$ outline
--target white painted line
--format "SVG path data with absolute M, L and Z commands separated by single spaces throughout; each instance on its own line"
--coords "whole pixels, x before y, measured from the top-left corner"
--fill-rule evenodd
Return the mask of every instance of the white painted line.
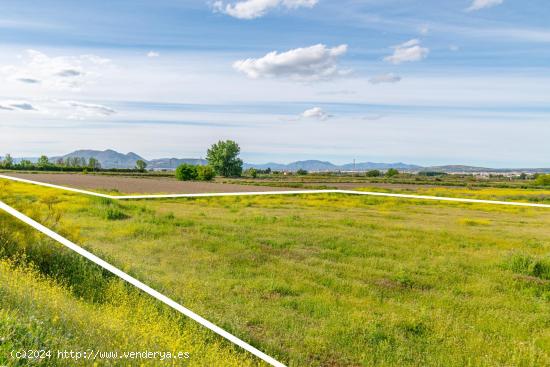
M 277 367 L 285 367 L 285 365 L 264 353 L 195 313 L 129 275 L 58 234 L 1 201 L 0 202 L 0 209 L 1 209 L 51 238 L 119 277 L 172 308 L 176 310 L 233 343 L 241 347 L 271 365 Z
M 122 196 L 102 194 L 95 192 L 46 183 L 9 176 L 4 175 L 0 175 L 0 178 L 31 184 L 64 190 L 88 195 L 107 198 L 115 200 L 150 199 L 183 198 L 215 197 L 234 196 L 250 196 L 273 195 L 295 195 L 336 193 L 354 195 L 363 195 L 400 198 L 456 202 L 514 206 L 531 207 L 546 208 L 550 208 L 550 204 L 544 204 L 489 200 L 432 196 L 417 195 L 360 191 L 329 189 L 331 190 L 307 190 L 275 191 L 249 192 L 217 193 L 181 194 L 163 194 L 141 195 L 126 195 Z
M 108 198 L 113 198 L 113 196 L 105 194 L 98 193 L 90 191 L 77 189 L 69 187 L 52 184 L 36 181 L 29 180 L 16 177 L 8 176 L 4 175 L 0 175 L 0 178 L 2 178 L 14 181 L 31 184 L 43 186 L 53 188 L 79 193 L 101 197 Z

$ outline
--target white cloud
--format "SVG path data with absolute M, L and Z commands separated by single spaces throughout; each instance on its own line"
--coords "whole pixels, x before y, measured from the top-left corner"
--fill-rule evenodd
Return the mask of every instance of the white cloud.
M 234 69 L 245 74 L 252 79 L 256 79 L 264 77 L 286 77 L 296 80 L 307 81 L 324 80 L 350 73 L 337 67 L 338 58 L 347 52 L 347 45 L 341 45 L 333 48 L 329 48 L 322 44 L 318 44 L 310 47 L 293 49 L 282 53 L 273 51 L 258 59 L 250 58 L 237 61 L 232 65 Z
M 408 62 L 419 61 L 427 57 L 429 49 L 421 46 L 419 39 L 413 39 L 404 43 L 393 47 L 395 52 L 390 56 L 385 57 L 384 60 L 390 62 L 394 64 L 399 64 L 404 62 Z
M 109 117 L 117 112 L 113 109 L 103 105 L 86 103 L 77 101 L 65 100 L 40 100 L 36 101 L 4 101 L 0 102 L 0 111 L 9 111 L 13 113 L 20 112 L 36 111 L 45 116 L 67 119 L 68 120 L 85 120 L 91 118 Z
M 34 50 L 27 50 L 20 65 L 8 65 L 0 66 L 0 74 L 7 80 L 28 84 L 40 84 L 42 87 L 53 90 L 78 90 L 96 76 L 98 75 L 101 68 L 108 64 L 110 60 L 93 55 L 84 55 L 73 57 L 60 56 L 56 57 L 51 57 L 41 52 Z
M 318 0 L 245 0 L 232 3 L 226 3 L 223 1 L 216 1 L 212 4 L 215 11 L 221 12 L 236 18 L 243 19 L 252 19 L 264 16 L 268 11 L 275 8 L 282 7 L 289 9 L 295 9 L 301 7 L 313 8 L 317 4 Z
M 147 57 L 153 58 L 158 57 L 161 55 L 157 52 L 153 51 L 149 51 L 147 54 Z
M 16 100 L 13 100 L 9 101 L 4 101 L 0 102 L 0 110 L 9 111 L 37 111 L 37 109 L 34 105 L 27 101 Z
M 505 1 L 503 0 L 473 0 L 471 5 L 465 10 L 468 11 L 475 11 L 500 5 Z
M 321 120 L 323 121 L 328 119 L 328 118 L 332 116 L 330 115 L 320 107 L 314 107 L 312 108 L 304 111 L 300 116 L 303 118 L 314 119 Z
M 400 76 L 393 73 L 385 73 L 387 74 L 383 74 L 377 75 L 369 79 L 369 82 L 373 84 L 388 83 L 396 83 L 402 80 Z
M 449 46 L 449 50 L 453 52 L 456 52 L 460 50 L 460 47 L 456 45 L 453 44 Z
M 83 119 L 95 117 L 103 117 L 112 115 L 117 112 L 113 109 L 103 105 L 86 103 L 75 101 L 55 101 L 63 108 L 67 108 L 68 112 L 67 118 L 72 119 Z
M 16 80 L 22 83 L 33 84 L 39 84 L 40 82 L 40 81 L 35 79 L 29 78 L 19 78 Z

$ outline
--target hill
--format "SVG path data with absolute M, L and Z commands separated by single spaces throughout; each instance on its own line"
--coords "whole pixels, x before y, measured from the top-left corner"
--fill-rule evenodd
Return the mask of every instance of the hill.
M 162 158 L 158 159 L 155 159 L 148 161 L 148 169 L 176 169 L 179 165 L 183 164 L 202 165 L 206 165 L 207 161 L 203 159 L 195 159 L 191 158 L 187 159 L 169 158 Z
M 386 170 L 392 168 L 408 171 L 416 171 L 422 169 L 423 167 L 416 165 L 401 163 L 378 163 L 370 162 L 350 163 L 342 165 L 336 165 L 328 161 L 312 160 L 307 160 L 303 161 L 298 161 L 287 164 L 272 163 L 260 164 L 245 164 L 245 168 L 251 168 L 264 169 L 271 168 L 271 170 L 284 171 L 295 171 L 299 169 L 303 169 L 309 171 L 359 171 L 365 171 L 375 169 Z
M 94 150 L 78 150 L 59 157 L 53 157 L 49 160 L 54 161 L 59 159 L 63 159 L 76 157 L 83 158 L 87 160 L 93 157 L 98 160 L 103 168 L 134 168 L 138 160 L 142 160 L 146 162 L 149 169 L 174 169 L 179 165 L 183 163 L 198 165 L 205 165 L 207 160 L 199 159 L 190 159 L 164 158 L 148 160 L 135 153 L 131 152 L 125 154 L 109 149 L 104 151 Z
M 288 171 L 293 172 L 301 169 L 314 172 L 357 171 L 380 170 L 384 171 L 393 168 L 402 171 L 412 172 L 429 171 L 451 173 L 478 173 L 482 172 L 491 173 L 523 172 L 528 173 L 550 173 L 550 168 L 502 168 L 498 169 L 463 165 L 445 165 L 425 167 L 401 162 L 391 163 L 362 162 L 337 165 L 327 161 L 315 160 L 305 160 L 292 162 L 287 164 L 272 162 L 262 164 L 244 163 L 244 169 L 253 168 L 265 170 L 269 168 L 273 171 Z M 51 162 L 61 158 L 76 157 L 88 159 L 97 158 L 103 168 L 134 168 L 137 160 L 142 160 L 147 163 L 148 169 L 159 170 L 172 170 L 181 164 L 206 165 L 206 159 L 191 158 L 161 158 L 148 160 L 133 152 L 125 154 L 109 149 L 104 151 L 94 150 L 78 150 L 59 157 L 50 157 Z M 25 159 L 36 162 L 38 158 L 30 157 Z M 24 158 L 13 158 L 16 163 Z
M 73 158 L 75 157 L 88 159 L 93 158 L 98 160 L 103 168 L 133 168 L 138 160 L 143 160 L 147 162 L 147 160 L 132 152 L 125 154 L 120 153 L 110 149 L 104 151 L 92 150 L 78 150 L 60 157 L 52 157 L 51 160 L 55 161 L 59 159 Z

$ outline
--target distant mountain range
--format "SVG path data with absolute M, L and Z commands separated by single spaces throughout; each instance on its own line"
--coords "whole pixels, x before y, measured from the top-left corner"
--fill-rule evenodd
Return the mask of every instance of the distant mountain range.
M 134 168 L 138 160 L 146 161 L 148 169 L 174 169 L 184 163 L 196 165 L 206 165 L 208 161 L 201 159 L 188 159 L 166 158 L 148 160 L 135 153 L 131 152 L 126 154 L 120 153 L 110 149 L 105 151 L 91 150 L 78 150 L 70 153 L 63 156 L 50 158 L 51 161 L 55 161 L 59 159 L 63 159 L 76 157 L 88 159 L 93 157 L 98 160 L 103 168 Z
M 270 169 L 276 171 L 296 171 L 300 169 L 314 172 L 315 171 L 327 172 L 332 171 L 366 171 L 376 169 L 383 171 L 392 168 L 404 171 L 416 172 L 421 171 L 429 171 L 449 173 L 463 172 L 467 173 L 486 172 L 504 173 L 507 172 L 523 172 L 530 173 L 541 172 L 550 173 L 550 168 L 514 168 L 498 169 L 460 165 L 450 165 L 425 167 L 417 165 L 404 163 L 400 162 L 396 163 L 381 163 L 369 162 L 351 163 L 340 165 L 336 165 L 328 161 L 312 160 L 305 160 L 284 164 L 271 162 L 263 164 L 257 164 L 245 163 L 243 168 Z M 166 170 L 174 169 L 181 164 L 206 165 L 207 161 L 203 159 L 191 158 L 164 158 L 148 160 L 133 152 L 125 154 L 110 149 L 105 151 L 91 150 L 78 150 L 62 156 L 49 158 L 54 162 L 61 158 L 78 157 L 88 159 L 93 157 L 97 159 L 103 168 L 134 168 L 138 160 L 144 160 L 147 164 L 147 168 L 157 170 L 168 169 Z M 35 162 L 38 158 L 34 157 L 30 158 L 14 158 L 15 162 L 25 159 Z
M 423 167 L 416 165 L 401 163 L 376 163 L 370 162 L 352 163 L 341 165 L 336 165 L 328 161 L 310 160 L 306 160 L 304 161 L 298 161 L 287 164 L 272 163 L 260 164 L 244 164 L 244 168 L 251 168 L 264 169 L 271 168 L 271 170 L 286 171 L 296 171 L 300 169 L 311 171 L 363 171 L 375 169 L 386 170 L 392 168 L 410 171 L 421 170 Z

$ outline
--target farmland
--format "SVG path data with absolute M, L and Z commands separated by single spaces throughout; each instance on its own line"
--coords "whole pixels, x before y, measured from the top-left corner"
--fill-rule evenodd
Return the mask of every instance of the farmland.
M 211 182 L 178 181 L 171 177 L 170 178 L 153 175 L 137 177 L 131 177 L 120 175 L 109 175 L 58 173 L 14 173 L 8 172 L 7 175 L 35 181 L 84 189 L 115 193 L 119 192 L 128 194 L 133 193 L 196 193 L 219 192 L 262 191 L 280 191 L 285 189 L 280 187 L 259 186 L 255 186 L 235 184 L 227 184 Z
M 352 365 L 488 365 L 544 365 L 550 363 L 550 261 L 547 255 L 550 245 L 550 211 L 544 209 L 500 207 L 476 204 L 456 204 L 330 194 L 303 196 L 190 199 L 118 202 L 84 196 L 36 186 L 10 182 L 3 185 L 2 200 L 108 260 L 222 327 L 289 365 L 337 366 Z M 510 198 L 527 201 L 546 200 L 547 191 L 487 188 L 468 192 L 475 197 Z M 449 195 L 449 188 L 423 188 L 430 194 Z M 221 342 L 221 355 L 227 352 Z M 236 356 L 246 362 L 247 355 Z

